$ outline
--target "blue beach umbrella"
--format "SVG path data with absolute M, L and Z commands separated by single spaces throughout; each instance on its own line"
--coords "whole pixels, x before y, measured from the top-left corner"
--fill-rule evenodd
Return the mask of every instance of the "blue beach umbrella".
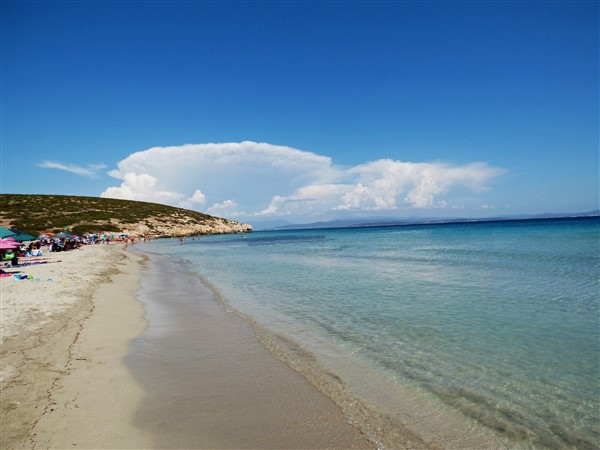
M 0 226 L 0 238 L 12 237 L 14 238 L 16 234 L 12 231 L 11 230 L 4 227 Z
M 9 231 L 11 231 L 15 234 L 11 236 L 15 241 L 21 242 L 37 240 L 37 238 L 29 234 L 17 229 L 12 229 Z

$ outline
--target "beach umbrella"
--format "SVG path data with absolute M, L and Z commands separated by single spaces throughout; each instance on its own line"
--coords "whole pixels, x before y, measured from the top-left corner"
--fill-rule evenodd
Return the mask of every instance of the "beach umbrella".
M 54 235 L 54 238 L 63 239 L 69 239 L 73 237 L 74 235 L 74 233 L 65 232 L 61 232 Z
M 15 236 L 16 233 L 7 228 L 0 226 L 0 238 L 4 238 L 12 236 Z
M 21 230 L 15 228 L 9 229 L 15 234 L 10 237 L 19 242 L 30 241 L 36 240 L 37 238 Z
M 13 240 L 4 239 L 0 241 L 0 249 L 14 249 L 20 247 L 20 243 Z
M 21 233 L 23 234 L 18 234 L 14 236 L 10 236 L 16 241 L 20 242 L 29 241 L 33 241 L 38 239 L 35 237 L 26 233 Z

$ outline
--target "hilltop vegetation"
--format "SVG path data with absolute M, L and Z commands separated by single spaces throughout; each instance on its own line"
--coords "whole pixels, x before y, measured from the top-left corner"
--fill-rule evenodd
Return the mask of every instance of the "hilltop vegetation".
M 154 203 L 92 197 L 52 195 L 0 194 L 0 224 L 8 228 L 17 228 L 35 236 L 48 232 L 62 231 L 66 228 L 78 234 L 104 231 L 129 233 L 150 236 L 175 236 L 245 232 L 251 231 L 251 227 L 228 219 L 219 218 L 198 212 Z

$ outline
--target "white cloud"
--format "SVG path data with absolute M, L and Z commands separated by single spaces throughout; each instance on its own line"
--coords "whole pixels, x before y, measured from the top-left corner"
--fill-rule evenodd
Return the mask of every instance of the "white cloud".
M 241 214 L 237 209 L 237 204 L 232 200 L 228 199 L 221 203 L 216 203 L 209 208 L 208 208 L 207 212 L 211 215 L 222 217 L 227 216 L 237 216 Z
M 159 188 L 159 183 L 156 177 L 145 173 L 138 174 L 136 173 L 125 173 L 123 176 L 123 184 L 119 187 L 111 187 L 102 193 L 100 197 L 145 201 L 175 205 L 184 199 L 184 195 L 173 191 L 163 190 Z
M 205 211 L 210 214 L 247 220 L 257 217 L 285 216 L 291 219 L 309 221 L 345 211 L 390 211 L 411 209 L 454 208 L 463 206 L 453 193 L 467 191 L 480 195 L 487 189 L 490 182 L 506 171 L 481 162 L 463 165 L 453 165 L 439 162 L 419 163 L 382 159 L 347 168 L 335 165 L 329 157 L 288 147 L 253 142 L 215 144 L 192 144 L 170 147 L 156 147 L 134 153 L 118 163 L 118 169 L 108 173 L 122 183 L 104 190 L 101 196 L 152 201 L 197 209 L 207 204 L 213 204 Z
M 197 206 L 203 206 L 206 202 L 206 198 L 204 194 L 198 189 L 196 189 L 192 196 L 183 201 L 180 201 L 179 204 L 182 208 L 192 209 Z
M 102 169 L 106 168 L 106 166 L 102 164 L 88 165 L 87 167 L 83 167 L 72 164 L 65 164 L 57 162 L 51 161 L 45 161 L 37 166 L 44 168 L 57 169 L 69 172 L 78 175 L 92 178 L 97 176 L 97 172 Z

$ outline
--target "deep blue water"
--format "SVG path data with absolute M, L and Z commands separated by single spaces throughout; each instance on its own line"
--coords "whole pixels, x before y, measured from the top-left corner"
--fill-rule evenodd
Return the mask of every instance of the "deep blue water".
M 266 328 L 298 342 L 353 385 L 362 396 L 387 399 L 380 407 L 394 409 L 395 392 L 411 392 L 426 405 L 438 405 L 435 414 L 464 418 L 470 429 L 486 429 L 512 446 L 528 448 L 600 448 L 600 320 L 599 315 L 600 219 L 572 219 L 393 227 L 261 232 L 249 234 L 188 238 L 183 246 L 175 239 L 143 244 L 148 252 L 166 253 L 185 260 L 207 280 L 231 306 L 253 317 Z

